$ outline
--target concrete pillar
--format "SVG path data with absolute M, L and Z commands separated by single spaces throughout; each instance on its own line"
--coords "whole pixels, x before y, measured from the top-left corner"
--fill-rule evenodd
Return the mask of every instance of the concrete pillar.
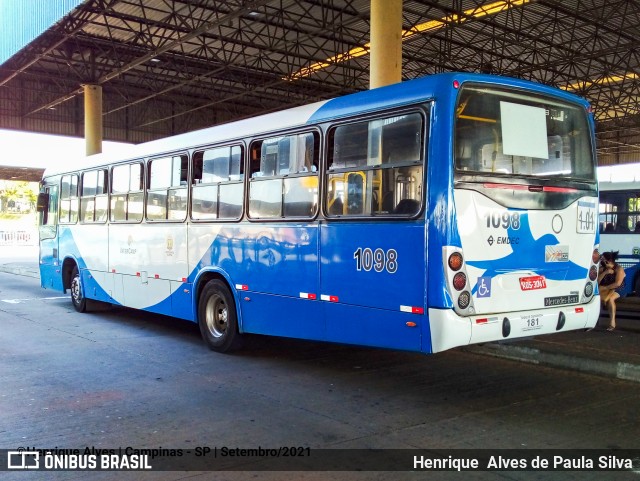
M 103 127 L 102 118 L 102 87 L 98 85 L 88 84 L 83 84 L 84 94 L 84 109 L 85 119 L 84 123 L 85 131 L 86 156 L 97 154 L 102 152 Z
M 370 64 L 370 89 L 400 82 L 402 77 L 402 0 L 371 0 L 370 33 L 371 37 Z

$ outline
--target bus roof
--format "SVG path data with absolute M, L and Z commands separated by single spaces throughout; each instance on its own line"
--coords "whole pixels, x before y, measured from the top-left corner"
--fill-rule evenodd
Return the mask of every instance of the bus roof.
M 453 92 L 453 81 L 457 80 L 461 86 L 465 82 L 490 82 L 497 86 L 525 88 L 543 94 L 555 96 L 567 101 L 582 104 L 586 109 L 589 105 L 585 100 L 573 94 L 551 87 L 520 79 L 492 75 L 468 73 L 441 73 L 319 102 L 202 129 L 131 146 L 130 150 L 125 153 L 109 154 L 98 154 L 72 160 L 68 165 L 47 167 L 44 177 L 125 161 L 138 159 L 237 139 L 300 126 L 383 109 L 413 104 L 437 97 L 445 98 Z

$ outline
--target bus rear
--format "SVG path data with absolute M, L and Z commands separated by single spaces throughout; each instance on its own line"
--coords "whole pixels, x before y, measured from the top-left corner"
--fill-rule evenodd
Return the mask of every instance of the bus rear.
M 439 351 L 457 345 L 515 338 L 595 326 L 599 313 L 597 290 L 597 211 L 598 199 L 593 141 L 593 125 L 585 104 L 573 100 L 567 95 L 554 96 L 547 88 L 538 93 L 520 88 L 468 82 L 459 87 L 453 121 L 453 205 L 449 207 L 454 227 L 447 233 L 442 252 L 442 264 L 445 274 L 444 310 L 430 310 L 433 351 Z

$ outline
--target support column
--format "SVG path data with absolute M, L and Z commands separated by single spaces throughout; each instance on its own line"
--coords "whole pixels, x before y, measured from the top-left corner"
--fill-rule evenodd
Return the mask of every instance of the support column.
M 370 64 L 370 85 L 371 89 L 400 82 L 402 78 L 402 0 L 371 0 L 370 33 L 371 37 Z
M 84 94 L 84 109 L 85 119 L 84 123 L 85 131 L 86 155 L 88 156 L 102 152 L 103 127 L 102 120 L 102 89 L 101 85 L 83 84 Z

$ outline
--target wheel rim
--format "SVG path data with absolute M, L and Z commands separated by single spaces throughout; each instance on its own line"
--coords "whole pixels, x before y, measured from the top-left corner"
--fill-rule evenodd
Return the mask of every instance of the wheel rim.
M 205 312 L 205 318 L 208 331 L 213 337 L 218 338 L 222 337 L 226 333 L 228 322 L 228 308 L 225 302 L 220 296 L 214 295 L 207 301 Z
M 81 303 L 82 299 L 82 293 L 79 278 L 79 276 L 75 276 L 72 281 L 71 288 L 71 294 L 72 300 L 74 304 L 79 305 Z

